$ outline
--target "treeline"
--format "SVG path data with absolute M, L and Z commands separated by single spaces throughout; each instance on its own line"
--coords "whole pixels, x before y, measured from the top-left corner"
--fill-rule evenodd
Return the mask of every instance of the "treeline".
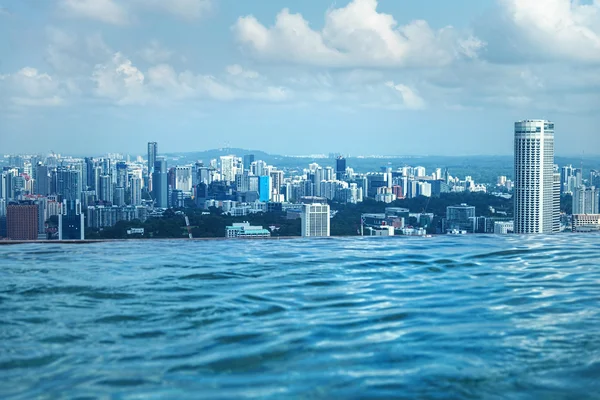
M 213 207 L 209 211 L 191 207 L 179 210 L 167 210 L 162 218 L 149 218 L 145 223 L 138 220 L 118 222 L 115 226 L 98 230 L 86 229 L 86 239 L 122 239 L 136 237 L 126 233 L 130 228 L 145 228 L 143 238 L 186 238 L 188 233 L 185 221 L 185 214 L 189 219 L 193 238 L 225 238 L 226 227 L 238 222 L 247 222 L 271 230 L 273 236 L 298 236 L 302 233 L 300 219 L 287 219 L 285 212 L 258 213 L 240 217 L 233 217 L 222 213 L 222 210 Z M 331 236 L 349 236 L 358 235 L 360 231 L 360 218 L 362 213 L 383 213 L 386 207 L 400 207 L 409 209 L 411 213 L 432 213 L 439 219 L 445 216 L 447 206 L 465 203 L 476 207 L 477 216 L 502 216 L 493 213 L 490 207 L 496 212 L 506 212 L 510 218 L 513 212 L 513 201 L 483 193 L 447 193 L 438 198 L 430 198 L 422 197 L 400 200 L 387 204 L 368 199 L 361 203 L 353 204 L 331 203 L 331 209 L 337 212 L 331 223 Z M 409 224 L 416 225 L 417 221 L 410 219 Z
M 188 231 L 185 222 L 185 215 L 189 218 L 193 238 L 225 238 L 226 227 L 238 222 L 248 222 L 252 225 L 257 225 L 270 230 L 273 236 L 299 236 L 301 232 L 300 220 L 287 220 L 284 212 L 278 212 L 254 214 L 241 217 L 234 217 L 223 214 L 220 209 L 212 208 L 209 215 L 202 215 L 203 210 L 189 208 L 181 211 L 185 212 L 184 216 L 174 210 L 167 210 L 162 218 L 149 218 L 145 223 L 138 220 L 130 221 L 120 221 L 114 226 L 98 230 L 87 228 L 86 233 L 86 239 L 123 239 L 135 237 L 150 238 L 184 238 L 188 236 Z M 126 232 L 132 228 L 144 228 L 144 236 L 130 235 Z

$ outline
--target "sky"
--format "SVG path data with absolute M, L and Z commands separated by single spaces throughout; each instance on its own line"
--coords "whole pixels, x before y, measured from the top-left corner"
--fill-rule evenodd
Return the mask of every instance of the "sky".
M 280 154 L 298 155 L 337 152 L 352 155 L 512 155 L 514 121 L 525 119 L 550 119 L 556 123 L 556 153 L 560 155 L 600 154 L 600 0 L 276 0 L 253 1 L 215 0 L 0 0 L 0 123 L 0 154 L 57 152 L 62 154 L 95 155 L 111 152 L 145 154 L 147 141 L 157 141 L 161 152 L 199 151 L 227 147 L 254 149 Z

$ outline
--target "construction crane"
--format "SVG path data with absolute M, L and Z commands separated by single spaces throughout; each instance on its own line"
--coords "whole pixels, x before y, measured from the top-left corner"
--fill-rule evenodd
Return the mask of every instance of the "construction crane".
M 193 239 L 191 228 L 189 221 L 189 219 L 187 215 L 186 214 L 185 219 L 186 225 L 188 232 L 189 239 Z

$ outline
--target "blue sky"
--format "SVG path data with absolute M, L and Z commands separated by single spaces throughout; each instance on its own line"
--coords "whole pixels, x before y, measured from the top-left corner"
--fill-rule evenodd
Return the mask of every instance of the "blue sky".
M 0 153 L 57 151 L 62 153 L 95 154 L 107 152 L 144 153 L 146 141 L 159 141 L 161 151 L 188 151 L 224 147 L 240 147 L 284 154 L 307 154 L 337 152 L 359 155 L 377 154 L 428 155 L 512 154 L 512 122 L 526 118 L 546 118 L 556 121 L 557 155 L 600 154 L 600 0 L 434 0 L 412 1 L 387 0 L 299 1 L 169 0 L 0 0 L 0 59 Z

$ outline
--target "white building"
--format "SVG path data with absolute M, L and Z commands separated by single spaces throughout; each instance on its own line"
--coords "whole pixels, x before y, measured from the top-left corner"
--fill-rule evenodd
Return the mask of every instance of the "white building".
M 514 222 L 512 221 L 498 221 L 494 222 L 494 234 L 506 234 L 510 233 L 514 231 Z
M 235 163 L 236 161 L 234 156 L 231 155 L 227 156 L 220 156 L 221 168 L 221 180 L 229 182 L 234 182 L 236 173 Z
M 192 166 L 176 166 L 175 169 L 175 189 L 180 190 L 188 194 L 192 192 Z
M 301 221 L 301 236 L 306 237 L 326 237 L 330 236 L 330 208 L 328 204 L 320 204 L 315 203 L 311 204 L 302 204 Z
M 583 185 L 573 191 L 573 195 L 572 214 L 599 214 L 599 196 L 600 190 L 594 187 L 587 187 Z
M 267 238 L 271 236 L 270 230 L 265 229 L 261 226 L 252 226 L 247 222 L 242 223 L 235 223 L 231 226 L 226 226 L 226 238 Z
M 600 214 L 574 214 L 572 217 L 572 228 L 573 232 L 579 232 L 600 231 Z
M 554 221 L 560 217 L 556 212 L 554 205 L 554 123 L 543 120 L 527 120 L 515 122 L 514 152 L 515 184 L 514 189 L 515 209 L 514 232 L 520 234 L 551 233 L 556 231 L 556 225 Z

